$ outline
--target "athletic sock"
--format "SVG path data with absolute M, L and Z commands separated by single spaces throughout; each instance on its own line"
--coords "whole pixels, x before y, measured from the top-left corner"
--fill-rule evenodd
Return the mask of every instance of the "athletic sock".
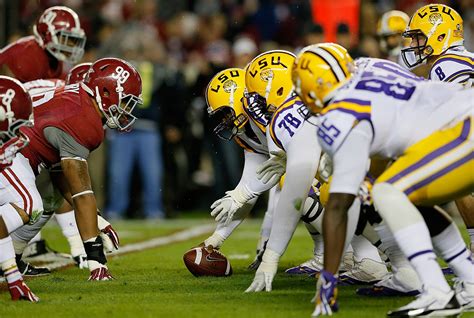
M 433 247 L 431 242 L 428 228 L 424 222 L 418 222 L 395 231 L 394 236 L 401 249 L 415 269 L 425 289 L 426 288 L 434 287 L 445 292 L 450 292 L 450 287 L 446 281 L 433 251 Z
M 474 265 L 472 261 L 471 254 L 466 248 L 465 242 L 464 242 L 456 225 L 452 222 L 449 226 L 438 235 L 432 238 L 433 244 L 437 251 L 449 265 L 460 279 L 465 282 L 474 283 Z
M 69 242 L 71 253 L 73 257 L 86 254 L 84 247 L 77 225 L 75 217 L 74 211 L 70 211 L 68 212 L 59 214 L 55 214 L 56 219 L 61 229 L 63 234 Z
M 0 261 L 1 267 L 4 273 L 4 275 L 8 283 L 11 283 L 18 280 L 22 279 L 21 273 L 19 271 L 16 263 L 14 249 L 13 250 L 12 240 L 10 236 L 6 237 L 7 238 L 0 239 Z

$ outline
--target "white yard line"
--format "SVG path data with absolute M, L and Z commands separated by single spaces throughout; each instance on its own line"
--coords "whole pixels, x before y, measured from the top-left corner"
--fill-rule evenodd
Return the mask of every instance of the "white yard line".
M 203 224 L 205 225 L 194 226 L 167 236 L 154 238 L 146 241 L 129 244 L 120 247 L 117 251 L 107 254 L 108 257 L 118 256 L 124 254 L 142 251 L 148 249 L 159 247 L 173 243 L 185 241 L 190 239 L 213 231 L 215 227 L 215 224 Z M 44 266 L 52 270 L 72 265 L 74 265 L 74 261 L 72 259 L 55 256 L 51 263 L 44 264 Z M 40 261 L 38 257 L 34 260 Z M 48 261 L 46 259 L 42 259 L 41 261 Z

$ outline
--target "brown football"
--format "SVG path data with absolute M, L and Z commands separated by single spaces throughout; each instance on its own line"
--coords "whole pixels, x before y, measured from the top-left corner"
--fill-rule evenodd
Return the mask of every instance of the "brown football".
M 186 252 L 183 256 L 183 260 L 186 266 L 191 273 L 196 277 L 201 276 L 230 276 L 232 273 L 232 268 L 230 263 L 226 257 L 221 253 L 215 249 L 202 247 L 195 247 Z

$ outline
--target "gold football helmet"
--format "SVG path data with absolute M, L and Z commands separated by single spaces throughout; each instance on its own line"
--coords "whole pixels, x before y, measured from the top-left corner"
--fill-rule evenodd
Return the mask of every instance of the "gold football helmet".
M 223 139 L 230 140 L 242 131 L 244 126 L 248 121 L 248 116 L 244 113 L 242 101 L 245 89 L 245 70 L 238 68 L 229 68 L 218 73 L 212 78 L 207 87 L 205 94 L 208 113 L 215 123 L 214 133 Z
M 254 58 L 246 68 L 245 82 L 247 89 L 244 100 L 244 106 L 248 112 L 257 123 L 266 126 L 268 125 L 274 112 L 287 98 L 293 90 L 293 85 L 291 79 L 291 67 L 295 59 L 295 55 L 289 51 L 279 50 L 273 50 L 261 54 Z
M 292 79 L 295 87 L 295 91 L 313 114 L 319 113 L 322 109 L 330 100 L 333 92 L 351 77 L 353 68 L 353 60 L 345 48 L 335 43 L 322 43 L 311 45 L 306 47 L 298 54 L 292 69 Z
M 421 7 L 414 13 L 403 36 L 411 39 L 411 43 L 409 48 L 402 49 L 402 57 L 407 66 L 411 68 L 422 63 L 429 57 L 443 54 L 450 47 L 463 44 L 463 21 L 460 15 L 453 9 L 445 5 L 439 4 L 432 4 Z
M 383 14 L 381 18 L 379 19 L 377 27 L 377 34 L 381 50 L 391 56 L 396 56 L 400 53 L 402 48 L 408 45 L 407 40 L 402 37 L 403 32 L 406 30 L 409 20 L 409 16 L 405 13 L 401 11 L 396 10 L 392 10 Z

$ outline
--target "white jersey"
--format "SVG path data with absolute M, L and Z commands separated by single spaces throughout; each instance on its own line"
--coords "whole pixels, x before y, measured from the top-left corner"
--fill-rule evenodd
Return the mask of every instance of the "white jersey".
M 449 49 L 434 62 L 430 70 L 429 79 L 437 81 L 460 83 L 470 87 L 474 86 L 474 54 L 468 51 L 462 46 L 457 46 Z
M 323 150 L 332 157 L 359 121 L 368 121 L 372 127 L 373 137 L 369 152 L 371 157 L 395 158 L 403 153 L 408 147 L 438 130 L 450 124 L 458 121 L 474 111 L 474 91 L 458 84 L 428 81 L 416 76 L 395 63 L 386 60 L 365 58 L 357 62 L 358 70 L 348 82 L 336 91 L 336 98 L 323 110 L 318 131 L 318 138 Z
M 304 116 L 302 114 L 302 110 L 305 109 L 304 105 L 300 98 L 295 95 L 288 98 L 277 110 L 273 116 L 268 131 L 273 142 L 282 150 L 287 151 L 294 135 L 302 126 L 305 120 Z

